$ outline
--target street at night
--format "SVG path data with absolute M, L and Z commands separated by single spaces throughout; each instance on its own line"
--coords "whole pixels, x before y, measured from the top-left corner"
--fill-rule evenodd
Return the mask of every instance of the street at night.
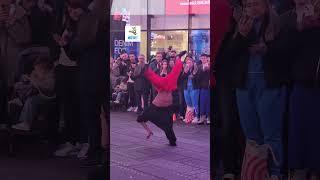
M 182 180 L 191 179 L 208 180 L 210 173 L 210 159 L 209 157 L 210 145 L 209 141 L 210 137 L 210 130 L 208 125 L 187 125 L 182 122 L 174 122 L 174 128 L 177 138 L 177 147 L 168 146 L 168 142 L 163 131 L 162 131 L 152 123 L 148 122 L 154 134 L 150 139 L 146 139 L 146 134 L 147 134 L 140 124 L 136 122 L 137 115 L 133 113 L 115 112 L 111 112 L 111 148 L 111 160 L 110 165 L 111 175 L 111 179 L 118 179 L 125 180 L 129 179 L 138 180 L 148 180 L 169 179 Z

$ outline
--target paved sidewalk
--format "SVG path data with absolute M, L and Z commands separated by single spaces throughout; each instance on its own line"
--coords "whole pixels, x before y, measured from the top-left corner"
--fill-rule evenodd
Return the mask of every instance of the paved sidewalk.
M 136 116 L 134 113 L 116 112 L 111 112 L 111 160 L 110 164 L 111 174 L 111 180 L 190 180 L 209 180 L 210 168 L 210 145 L 209 141 L 210 135 L 210 131 L 209 126 L 203 125 L 186 125 L 182 123 L 175 123 L 174 128 L 177 138 L 177 147 L 170 147 L 166 138 L 164 132 L 151 123 L 147 123 L 155 134 L 148 140 L 146 138 L 146 133 L 142 126 L 136 122 Z

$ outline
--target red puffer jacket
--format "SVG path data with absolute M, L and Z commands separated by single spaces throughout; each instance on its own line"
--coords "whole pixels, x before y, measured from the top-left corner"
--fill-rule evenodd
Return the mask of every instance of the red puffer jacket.
M 211 13 L 212 11 L 211 20 L 211 24 L 214 24 L 211 28 L 211 39 L 213 39 L 213 44 L 211 49 L 212 61 L 211 65 L 212 63 L 214 66 L 215 59 L 219 50 L 220 45 L 223 39 L 225 34 L 229 28 L 231 18 L 232 14 L 232 10 L 228 0 L 213 0 L 213 2 L 211 5 Z M 211 81 L 210 83 L 211 87 L 214 87 L 216 83 L 215 77 L 214 75 L 214 71 L 211 71 Z
M 160 76 L 155 73 L 149 68 L 145 71 L 144 76 L 153 84 L 157 91 L 173 91 L 177 89 L 177 82 L 180 74 L 183 67 L 183 62 L 182 64 L 180 57 L 178 60 L 177 58 L 175 65 L 172 70 L 167 76 L 163 77 Z

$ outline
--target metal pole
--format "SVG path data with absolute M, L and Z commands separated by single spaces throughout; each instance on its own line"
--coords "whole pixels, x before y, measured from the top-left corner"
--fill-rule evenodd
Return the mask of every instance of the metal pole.
M 147 56 L 146 54 L 147 58 L 147 61 L 149 62 L 151 61 L 150 57 L 151 59 L 151 21 L 152 15 L 149 15 L 149 0 L 147 0 Z

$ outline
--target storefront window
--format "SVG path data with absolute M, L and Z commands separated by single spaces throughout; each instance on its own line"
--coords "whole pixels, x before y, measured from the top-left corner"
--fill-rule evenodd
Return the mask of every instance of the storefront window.
M 171 45 L 177 52 L 187 50 L 194 53 L 197 59 L 201 53 L 209 53 L 209 49 L 210 10 L 210 0 L 128 0 L 113 0 L 112 10 L 111 15 L 112 15 L 111 30 L 111 36 L 112 40 L 111 44 L 113 57 L 117 57 L 124 50 L 127 52 L 133 51 L 137 54 L 143 54 L 150 58 L 151 55 L 153 55 L 158 51 L 164 51 Z M 137 42 L 126 42 L 125 29 L 126 26 L 138 26 L 141 31 L 141 41 Z M 148 38 L 148 34 L 151 36 Z
M 152 31 L 151 34 L 151 55 L 155 55 L 157 51 L 163 51 L 163 52 L 171 46 L 172 46 L 172 48 L 179 52 L 188 49 L 188 31 Z
M 190 41 L 189 48 L 195 57 L 196 60 L 198 61 L 201 54 L 206 53 L 206 54 L 210 54 L 210 31 L 208 30 L 192 30 L 190 36 Z

